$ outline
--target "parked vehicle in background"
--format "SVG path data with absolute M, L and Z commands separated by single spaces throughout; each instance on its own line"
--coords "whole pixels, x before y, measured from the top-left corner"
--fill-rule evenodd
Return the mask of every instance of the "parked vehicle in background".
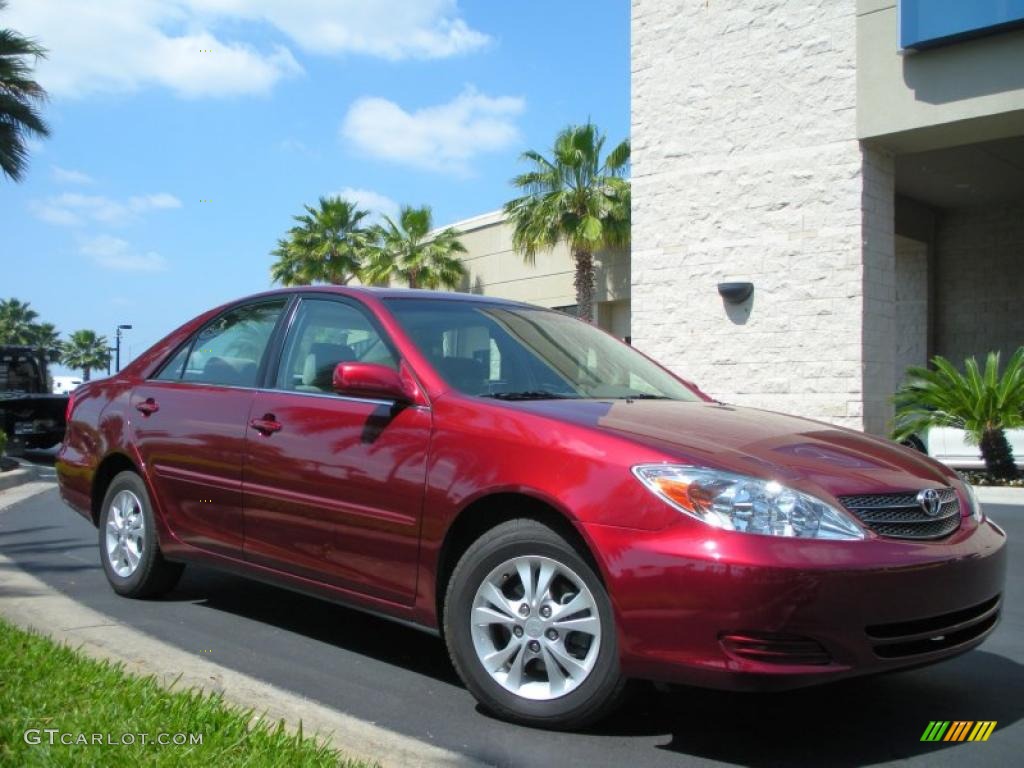
M 967 434 L 964 430 L 948 427 L 931 427 L 922 437 L 915 435 L 905 441 L 905 444 L 918 450 L 955 469 L 985 470 L 985 463 L 981 456 L 978 444 L 969 440 Z M 1017 467 L 1024 471 L 1024 429 L 1011 429 L 1004 432 L 1010 445 Z
M 0 427 L 8 436 L 7 453 L 13 456 L 22 454 L 28 449 L 49 448 L 61 442 L 65 429 L 65 415 L 68 403 L 68 395 L 51 393 L 51 383 L 48 373 L 46 354 L 42 351 L 26 346 L 0 345 Z
M 516 722 L 552 728 L 582 727 L 612 709 L 630 676 L 736 690 L 789 688 L 938 662 L 979 646 L 1000 618 L 1006 559 L 1005 533 L 985 517 L 969 485 L 939 462 L 887 440 L 800 418 L 717 403 L 642 354 L 592 326 L 556 311 L 468 294 L 326 286 L 264 293 L 211 310 L 176 330 L 115 375 L 74 391 L 67 434 L 56 463 L 62 498 L 97 527 L 100 559 L 112 589 L 127 597 L 153 596 L 173 588 L 187 562 L 226 568 L 383 615 L 443 636 L 461 679 L 487 710 Z
M 52 390 L 54 394 L 67 394 L 71 392 L 83 383 L 83 379 L 73 376 L 52 376 L 53 381 Z

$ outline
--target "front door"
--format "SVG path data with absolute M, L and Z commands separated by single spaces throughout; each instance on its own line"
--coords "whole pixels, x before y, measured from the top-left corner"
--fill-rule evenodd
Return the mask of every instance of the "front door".
M 245 555 L 256 563 L 399 603 L 412 604 L 415 595 L 419 529 L 431 419 L 429 408 L 335 395 L 330 384 L 336 363 L 360 360 L 398 367 L 397 354 L 367 311 L 354 300 L 339 298 L 303 298 L 296 312 L 283 349 L 274 387 L 257 393 L 252 404 L 243 483 L 246 524 Z
M 128 420 L 143 462 L 147 465 L 158 505 L 169 527 L 181 541 L 207 550 L 241 557 L 244 533 L 242 510 L 241 477 L 246 426 L 257 383 L 258 372 L 275 324 L 286 303 L 284 298 L 233 308 L 206 325 L 165 364 L 154 377 L 132 390 Z

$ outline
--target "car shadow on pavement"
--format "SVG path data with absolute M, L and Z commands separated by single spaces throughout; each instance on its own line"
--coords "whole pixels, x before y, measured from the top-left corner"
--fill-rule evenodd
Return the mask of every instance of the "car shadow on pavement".
M 214 571 L 192 565 L 186 571 L 178 587 L 161 599 L 170 601 L 191 600 L 202 606 L 229 613 L 291 632 L 424 675 L 446 683 L 461 686 L 441 640 L 412 628 L 353 609 L 225 572 Z
M 1024 665 L 994 653 L 976 650 L 954 660 L 929 668 L 841 682 L 797 691 L 766 693 L 737 693 L 673 687 L 666 693 L 647 693 L 634 699 L 619 715 L 598 726 L 595 732 L 622 737 L 669 733 L 672 739 L 658 748 L 686 755 L 748 766 L 825 766 L 843 768 L 891 761 L 963 746 L 953 742 L 921 742 L 921 736 L 931 720 L 995 720 L 1000 730 L 1018 721 L 1024 713 Z
M 1024 666 L 998 654 L 977 650 L 946 663 L 918 670 L 840 682 L 796 691 L 755 694 L 674 687 L 662 692 L 641 683 L 621 711 L 586 731 L 588 735 L 618 738 L 668 736 L 657 748 L 693 757 L 758 767 L 827 765 L 841 768 L 874 764 L 958 747 L 958 743 L 919 741 L 931 720 L 996 720 L 1002 729 L 1024 717 Z M 230 574 L 191 567 L 177 589 L 163 600 L 187 600 L 285 630 L 461 687 L 440 639 L 424 641 L 416 630 L 354 610 Z

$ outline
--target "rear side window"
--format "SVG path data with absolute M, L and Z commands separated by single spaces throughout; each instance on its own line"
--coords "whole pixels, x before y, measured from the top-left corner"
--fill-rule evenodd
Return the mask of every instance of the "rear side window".
M 260 363 L 267 349 L 274 327 L 286 304 L 286 299 L 245 305 L 223 314 L 197 334 L 192 344 L 184 369 L 183 380 L 201 383 L 248 387 L 256 387 Z

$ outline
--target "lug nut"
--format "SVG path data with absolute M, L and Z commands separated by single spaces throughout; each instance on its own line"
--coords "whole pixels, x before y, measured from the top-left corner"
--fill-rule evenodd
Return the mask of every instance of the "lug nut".
M 535 640 L 531 640 L 528 644 L 528 648 L 531 652 L 536 653 L 540 651 L 540 646 L 539 642 Z
M 524 603 L 519 608 L 519 614 L 524 617 L 528 616 L 530 612 L 530 609 L 528 605 Z
M 515 626 L 513 629 L 513 633 L 515 637 L 522 637 L 523 633 L 523 628 L 519 626 Z
M 552 612 L 550 606 L 545 605 L 541 607 L 540 611 L 540 615 L 544 618 L 549 618 Z
M 554 629 L 547 629 L 546 636 L 548 640 L 554 641 L 558 639 L 558 632 Z

